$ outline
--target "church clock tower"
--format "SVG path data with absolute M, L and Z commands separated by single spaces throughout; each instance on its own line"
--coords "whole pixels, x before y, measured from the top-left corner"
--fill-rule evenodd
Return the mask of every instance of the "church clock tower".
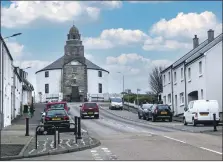
M 82 45 L 81 36 L 79 33 L 78 29 L 73 25 L 70 29 L 68 34 L 67 35 L 67 39 L 66 44 L 64 48 L 64 54 L 63 75 L 63 80 L 62 84 L 63 94 L 63 98 L 67 99 L 67 100 L 75 102 L 84 101 L 87 97 L 87 67 L 85 63 L 84 50 L 84 46 Z

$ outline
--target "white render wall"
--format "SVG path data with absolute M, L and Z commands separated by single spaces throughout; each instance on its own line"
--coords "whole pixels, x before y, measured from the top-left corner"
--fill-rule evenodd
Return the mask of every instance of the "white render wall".
M 171 69 L 167 70 L 165 73 L 164 72 L 162 76 L 163 80 L 163 88 L 162 99 L 164 104 L 168 104 L 171 108 L 172 107 L 172 103 L 171 105 L 172 99 L 172 89 L 171 85 L 172 87 L 171 82 L 172 81 L 171 74 Z M 168 100 L 168 94 L 171 94 L 171 98 L 170 103 Z M 164 97 L 166 97 L 166 101 L 165 103 Z M 170 81 L 169 78 L 169 71 L 170 73 Z M 165 82 L 164 79 L 164 74 L 165 76 Z
M 205 66 L 206 72 L 206 77 L 205 75 L 206 83 L 206 99 L 209 99 L 218 100 L 218 101 L 221 113 L 222 111 L 222 42 L 220 42 L 211 49 L 205 53 L 206 57 L 206 68 Z
M 89 69 L 87 70 L 88 84 L 88 94 L 99 94 L 98 91 L 98 84 L 101 83 L 102 85 L 102 94 L 107 93 L 108 93 L 108 77 L 109 73 L 104 71 L 102 71 L 102 77 L 98 77 L 98 71 L 100 70 L 95 70 Z
M 173 93 L 174 101 L 173 105 L 174 103 L 174 108 L 175 114 L 179 114 L 184 112 L 185 98 L 185 87 L 184 68 L 184 64 L 183 64 L 179 66 L 173 70 Z M 180 94 L 183 93 L 184 93 L 184 101 L 183 104 L 180 100 Z M 183 68 L 183 78 L 181 78 L 181 68 Z M 176 82 L 174 79 L 174 72 L 176 72 Z M 175 99 L 175 95 L 177 96 L 177 100 L 176 101 Z M 177 101 L 177 104 L 176 102 Z
M 6 51 L 5 47 L 3 45 L 3 53 L 4 65 L 3 63 L 4 68 L 4 72 L 3 76 L 4 82 L 3 86 L 4 90 L 3 99 L 3 104 L 4 122 L 4 127 L 11 125 L 11 115 L 12 99 L 12 95 L 11 95 L 13 83 L 13 74 L 12 61 Z
M 37 86 L 36 102 L 40 102 L 40 101 L 44 102 L 46 101 L 46 97 L 52 95 L 59 95 L 59 94 L 61 91 L 61 81 L 62 71 L 61 69 L 58 69 L 54 70 L 49 70 L 49 77 L 45 77 L 45 71 L 38 72 L 36 75 L 36 88 Z M 45 84 L 49 84 L 49 93 L 47 94 L 45 94 Z M 39 92 L 42 92 L 41 99 L 39 94 Z
M 15 113 L 14 112 L 16 118 L 17 115 L 20 115 L 20 108 L 22 100 L 22 82 L 20 82 L 16 74 L 15 76 L 15 80 L 16 78 L 15 84 L 16 88 L 15 89 L 15 111 L 14 109 Z

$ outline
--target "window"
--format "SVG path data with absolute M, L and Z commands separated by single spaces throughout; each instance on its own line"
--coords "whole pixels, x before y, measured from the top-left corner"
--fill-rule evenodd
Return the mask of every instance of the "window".
M 181 69 L 181 80 L 185 79 L 184 78 L 183 75 L 184 77 L 183 68 L 181 68 Z
M 98 85 L 98 92 L 101 93 L 102 93 L 102 84 L 100 82 Z
M 98 71 L 98 77 L 102 77 L 102 71 Z
M 170 80 L 170 72 L 168 72 L 168 77 L 170 83 L 171 78 Z
M 76 79 L 73 79 L 73 84 L 76 84 Z
M 165 74 L 163 77 L 163 83 L 165 86 Z
M 171 94 L 168 94 L 168 103 L 171 103 Z
M 176 72 L 174 72 L 174 81 L 175 83 L 177 79 Z
M 199 74 L 202 74 L 202 61 L 200 61 L 199 64 Z
M 49 77 L 49 71 L 46 71 L 45 73 L 45 77 Z
M 180 93 L 180 100 L 181 104 L 184 104 L 184 93 L 182 93 L 184 92 Z
M 45 93 L 49 93 L 49 84 L 45 84 Z
M 77 73 L 77 68 L 75 67 L 72 68 L 72 73 Z
M 166 96 L 164 96 L 164 104 L 166 104 Z
M 188 68 L 188 78 L 190 81 L 191 77 L 191 68 Z
M 175 107 L 177 107 L 177 95 L 175 95 Z
M 203 99 L 203 89 L 201 89 L 201 99 Z

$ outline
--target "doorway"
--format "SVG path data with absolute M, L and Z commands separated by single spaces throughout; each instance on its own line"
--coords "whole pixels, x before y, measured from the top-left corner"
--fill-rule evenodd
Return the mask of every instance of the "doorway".
M 71 102 L 80 102 L 80 100 L 79 87 L 77 86 L 72 86 L 71 98 Z
M 189 93 L 188 96 L 188 104 L 190 101 L 197 100 L 198 100 L 198 91 L 193 91 Z

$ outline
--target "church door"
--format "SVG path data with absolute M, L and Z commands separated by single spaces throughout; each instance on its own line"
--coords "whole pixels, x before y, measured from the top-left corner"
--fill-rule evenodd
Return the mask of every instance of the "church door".
M 71 99 L 72 102 L 80 102 L 79 88 L 78 86 L 72 86 L 72 90 Z

